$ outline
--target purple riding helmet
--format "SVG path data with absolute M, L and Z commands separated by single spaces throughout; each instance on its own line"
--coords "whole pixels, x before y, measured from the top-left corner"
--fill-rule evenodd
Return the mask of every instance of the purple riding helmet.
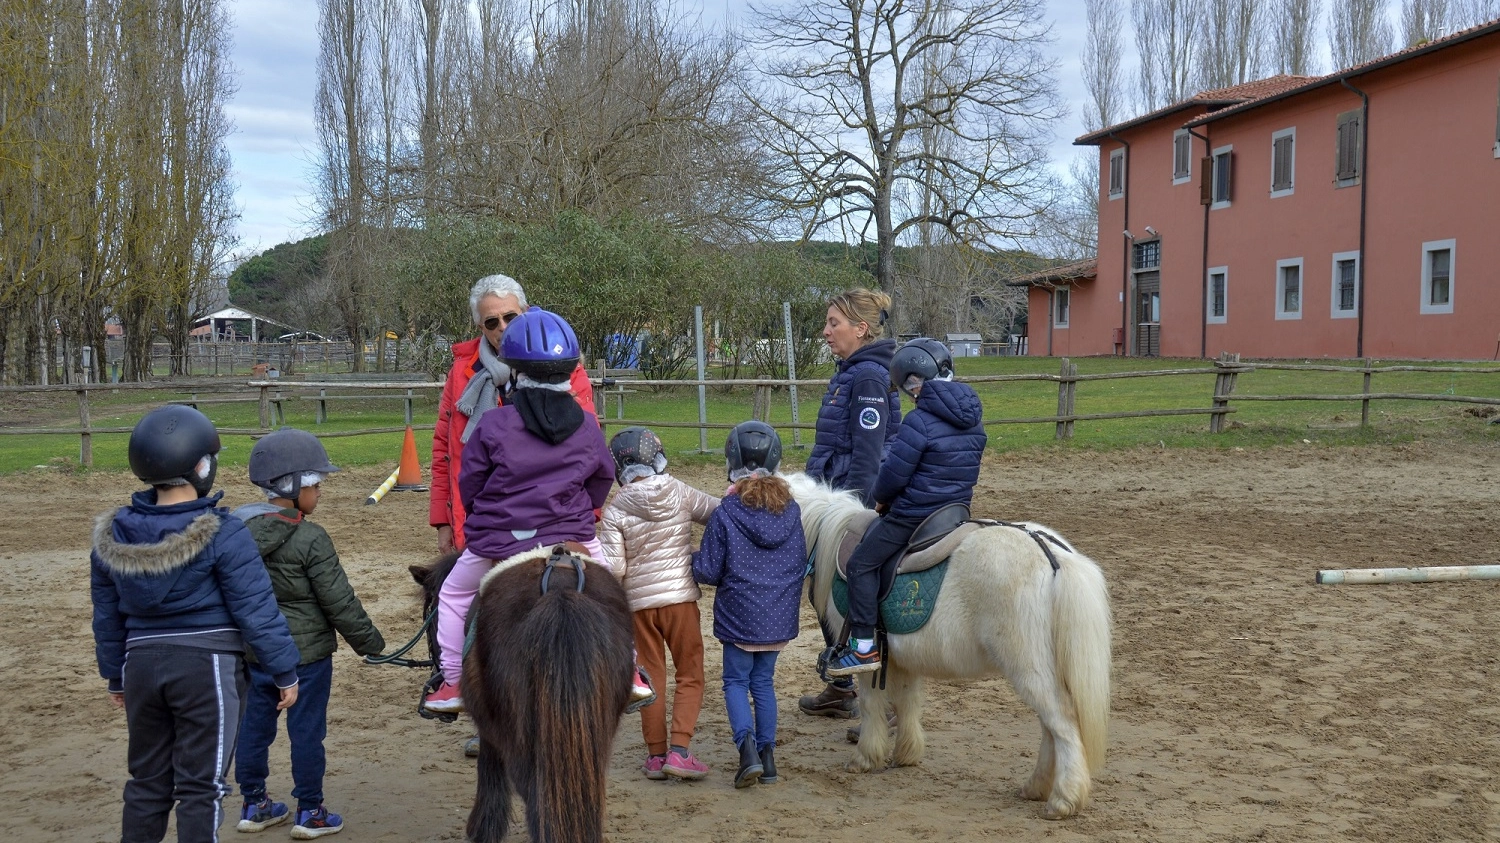
M 501 338 L 498 356 L 515 372 L 545 383 L 561 383 L 569 379 L 581 356 L 580 346 L 576 334 L 565 319 L 553 312 L 533 306 L 510 322 Z

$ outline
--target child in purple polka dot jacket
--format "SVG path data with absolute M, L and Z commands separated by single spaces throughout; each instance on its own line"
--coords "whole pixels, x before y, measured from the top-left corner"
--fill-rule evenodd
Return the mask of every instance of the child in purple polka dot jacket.
M 733 483 L 708 522 L 699 551 L 693 555 L 693 575 L 699 583 L 715 586 L 714 634 L 723 644 L 723 687 L 729 723 L 741 758 L 734 785 L 738 788 L 777 781 L 773 753 L 776 740 L 777 706 L 773 680 L 778 653 L 798 634 L 801 585 L 805 575 L 807 553 L 799 508 L 786 481 L 774 474 L 781 458 L 781 442 L 773 428 L 759 421 L 740 423 L 730 434 L 725 449 L 729 480 Z

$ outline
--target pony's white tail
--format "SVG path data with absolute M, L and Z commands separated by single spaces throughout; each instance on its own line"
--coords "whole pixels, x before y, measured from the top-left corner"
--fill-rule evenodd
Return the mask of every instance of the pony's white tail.
M 1090 774 L 1096 774 L 1104 765 L 1110 707 L 1112 626 L 1107 588 L 1102 572 L 1094 562 L 1081 554 L 1057 553 L 1060 566 L 1053 589 L 1053 643 L 1058 673 L 1071 697 Z

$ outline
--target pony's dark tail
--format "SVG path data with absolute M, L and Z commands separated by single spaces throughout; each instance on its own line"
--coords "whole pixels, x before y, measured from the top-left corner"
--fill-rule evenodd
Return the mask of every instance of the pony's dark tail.
M 531 786 L 534 798 L 529 800 L 528 826 L 532 843 L 602 843 L 606 780 L 612 740 L 598 740 L 600 734 L 612 737 L 629 697 L 633 662 L 628 627 L 622 638 L 620 625 L 606 606 L 569 587 L 554 586 L 529 615 L 512 646 L 533 648 L 529 701 L 515 701 L 532 710 L 519 721 L 529 721 L 535 731 Z

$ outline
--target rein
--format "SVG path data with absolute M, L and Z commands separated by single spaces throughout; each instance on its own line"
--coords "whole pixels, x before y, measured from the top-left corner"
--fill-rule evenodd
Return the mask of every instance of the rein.
M 390 664 L 403 667 L 416 668 L 433 666 L 434 662 L 432 658 L 417 660 L 402 658 L 405 654 L 413 649 L 423 638 L 435 621 L 437 613 L 437 606 L 435 601 L 432 609 L 426 616 L 413 637 L 404 645 L 392 653 L 364 657 L 363 661 L 367 664 L 373 665 Z

